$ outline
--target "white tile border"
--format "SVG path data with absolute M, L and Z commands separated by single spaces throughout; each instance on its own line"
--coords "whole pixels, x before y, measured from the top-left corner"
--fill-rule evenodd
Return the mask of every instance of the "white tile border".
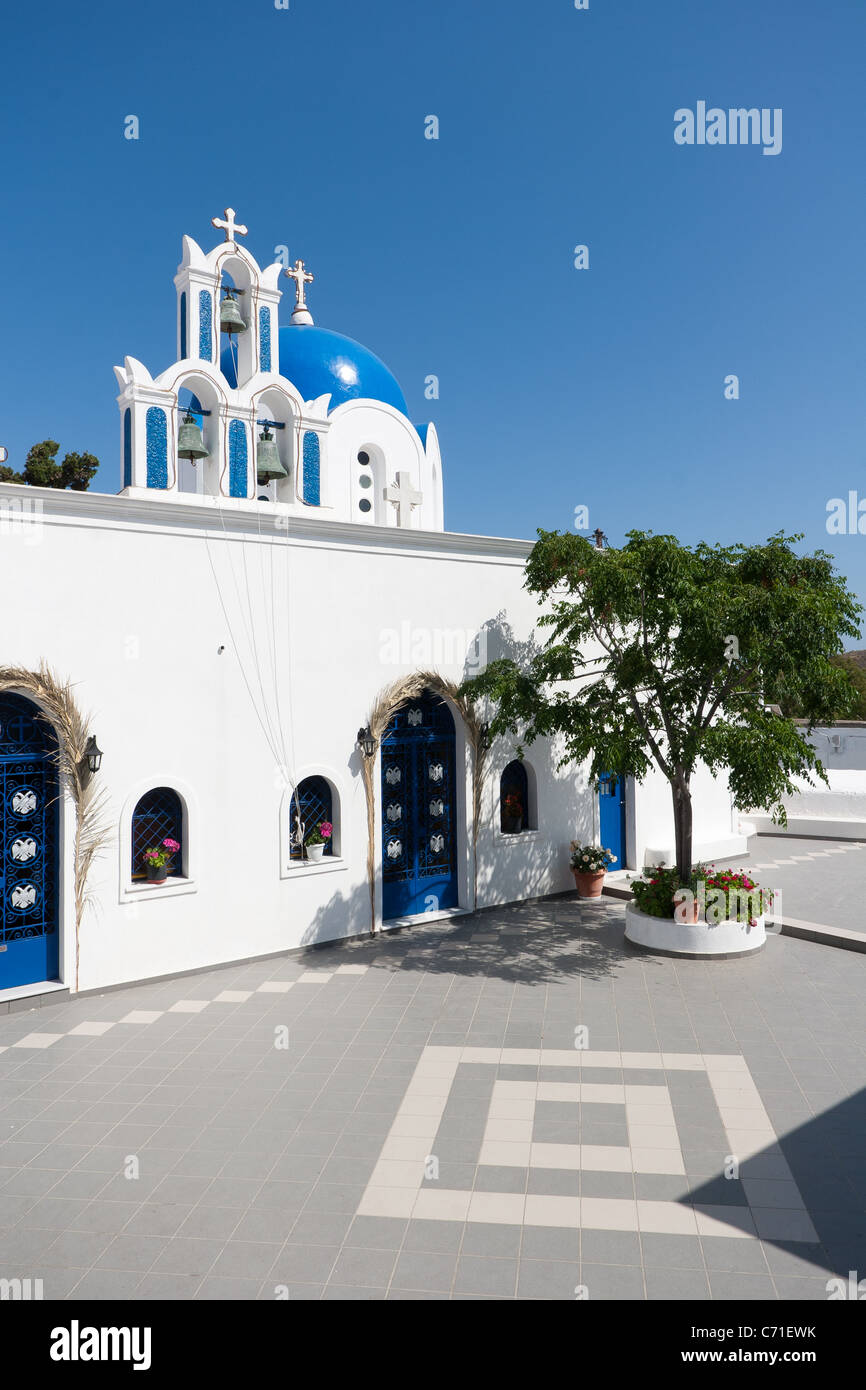
M 434 1220 L 490 1222 L 732 1238 L 778 1238 L 814 1243 L 818 1239 L 798 1190 L 779 1150 L 777 1138 L 744 1057 L 740 1054 L 646 1053 L 428 1046 L 421 1055 L 356 1214 Z M 703 1071 L 707 1076 L 720 1112 L 730 1154 L 740 1159 L 768 1150 L 779 1155 L 778 1188 L 753 1188 L 755 1195 L 777 1198 L 777 1205 L 738 1207 L 660 1200 L 497 1193 L 433 1187 L 424 1183 L 425 1167 L 459 1067 L 465 1063 Z M 685 1175 L 686 1170 L 668 1086 L 495 1079 L 478 1162 L 483 1165 L 594 1171 Z M 534 1110 L 538 1100 L 559 1102 L 588 1101 L 625 1106 L 629 1146 L 539 1143 L 532 1140 Z

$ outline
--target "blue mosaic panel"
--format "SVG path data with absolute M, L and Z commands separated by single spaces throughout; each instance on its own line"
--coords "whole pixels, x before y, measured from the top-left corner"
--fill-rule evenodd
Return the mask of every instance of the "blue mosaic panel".
M 263 307 L 260 312 L 260 371 L 271 372 L 271 316 L 269 307 Z
M 40 715 L 38 708 L 24 697 L 5 692 L 0 695 L 0 947 L 0 988 L 55 979 L 58 973 L 58 825 L 59 799 L 56 739 L 49 724 Z
M 244 498 L 248 497 L 248 456 L 246 428 L 241 420 L 232 420 L 229 427 L 229 493 L 231 497 Z
M 158 847 L 165 838 L 174 839 L 183 847 L 183 811 L 181 799 L 172 788 L 161 787 L 150 790 L 138 802 L 132 817 L 131 838 L 131 855 L 132 877 L 137 880 L 147 878 L 142 859 L 145 849 Z M 182 849 L 174 855 L 167 868 L 167 876 L 183 876 Z
M 131 411 L 129 407 L 124 411 L 123 426 L 123 486 L 127 487 L 132 485 L 132 444 L 131 421 Z
M 167 433 L 167 418 L 164 410 L 152 405 L 146 412 L 146 439 L 147 487 L 167 489 L 168 483 Z
M 185 290 L 181 295 L 180 304 L 180 360 L 186 359 L 187 354 L 187 298 Z
M 311 431 L 306 431 L 303 436 L 302 450 L 303 468 L 303 499 L 306 504 L 320 506 L 320 446 L 318 434 Z
M 208 362 L 212 361 L 212 344 L 213 300 L 210 291 L 202 290 L 199 294 L 199 357 Z
M 289 832 L 291 838 L 297 830 L 296 816 L 300 802 L 300 819 L 305 837 L 324 820 L 333 823 L 331 786 L 324 777 L 314 776 L 300 782 L 291 800 Z M 290 858 L 299 860 L 303 858 L 302 846 L 296 844 L 290 837 Z M 325 845 L 324 856 L 332 855 L 333 840 L 328 840 Z

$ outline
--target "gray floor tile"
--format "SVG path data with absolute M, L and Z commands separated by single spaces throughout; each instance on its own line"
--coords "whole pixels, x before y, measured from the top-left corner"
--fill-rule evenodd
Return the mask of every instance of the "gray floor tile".
M 579 1283 L 587 1289 L 589 1301 L 608 1300 L 645 1300 L 645 1295 L 643 1271 L 638 1267 L 623 1265 L 611 1265 L 583 1262 L 581 1266 L 581 1277 Z

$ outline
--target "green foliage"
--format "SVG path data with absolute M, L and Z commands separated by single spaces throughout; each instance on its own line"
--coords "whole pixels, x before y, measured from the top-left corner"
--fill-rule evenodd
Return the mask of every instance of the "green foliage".
M 33 486 L 82 491 L 87 490 L 99 466 L 99 460 L 92 454 L 67 453 L 59 465 L 55 459 L 60 447 L 56 441 L 46 440 L 31 446 L 26 457 L 24 468 L 20 473 L 5 465 L 0 468 L 0 481 Z
M 521 665 L 498 659 L 460 688 L 463 695 L 492 701 L 491 735 L 508 734 L 528 743 L 545 736 L 559 736 L 562 764 L 588 762 L 592 780 L 604 771 L 643 778 L 654 765 L 666 776 L 673 792 L 679 872 L 689 873 L 691 850 L 690 780 L 699 759 L 715 772 L 726 772 L 731 792 L 740 807 L 766 808 L 784 822 L 783 798 L 794 793 L 793 776 L 826 776 L 814 750 L 790 720 L 768 711 L 782 688 L 813 725 L 849 715 L 855 698 L 848 674 L 833 662 L 845 637 L 858 637 L 860 607 L 824 551 L 801 557 L 792 546 L 802 537 L 777 534 L 760 546 L 682 545 L 672 536 L 631 531 L 623 548 L 599 550 L 579 534 L 541 531 L 526 565 L 525 585 L 545 609 L 538 624 L 549 629 L 548 642 Z
M 644 878 L 631 881 L 631 887 L 636 906 L 642 911 L 657 918 L 674 919 L 674 896 L 681 887 L 680 876 L 676 868 L 658 867 L 644 869 Z
M 850 654 L 846 653 L 832 658 L 833 663 L 846 673 L 854 690 L 854 700 L 849 717 L 856 720 L 866 720 L 866 669 Z

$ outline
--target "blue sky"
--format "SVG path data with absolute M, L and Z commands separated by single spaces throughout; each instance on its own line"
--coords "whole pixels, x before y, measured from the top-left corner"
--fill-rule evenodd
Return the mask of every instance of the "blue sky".
M 567 0 L 292 0 L 287 12 L 264 0 L 70 6 L 50 3 L 6 10 L 1 115 L 5 330 L 0 435 L 16 467 L 32 441 L 47 437 L 100 456 L 99 490 L 119 487 L 118 421 L 112 365 L 133 354 L 157 373 L 175 356 L 175 275 L 183 232 L 212 245 L 211 217 L 230 203 L 250 229 L 247 245 L 263 264 L 282 243 L 317 275 L 308 297 L 317 323 L 355 336 L 383 358 L 399 378 L 415 420 L 435 419 L 443 449 L 448 528 L 532 537 L 536 527 L 569 528 L 581 503 L 615 543 L 633 526 L 674 532 L 683 540 L 758 540 L 781 528 L 806 532 L 806 545 L 828 549 L 866 603 L 866 536 L 826 534 L 828 499 L 865 490 L 866 360 L 862 59 L 866 46 L 866 7 L 858 0 L 726 0 L 591 0 L 586 12 Z M 759 146 L 676 146 L 673 112 L 702 100 L 719 107 L 783 108 L 783 152 L 766 157 Z M 140 117 L 140 140 L 123 139 L 126 115 Z M 590 269 L 573 268 L 575 245 L 589 245 Z M 424 400 L 425 376 L 439 376 L 440 400 Z M 727 374 L 739 375 L 740 400 L 723 398 Z M 424 139 L 426 115 L 439 116 L 440 140 Z

